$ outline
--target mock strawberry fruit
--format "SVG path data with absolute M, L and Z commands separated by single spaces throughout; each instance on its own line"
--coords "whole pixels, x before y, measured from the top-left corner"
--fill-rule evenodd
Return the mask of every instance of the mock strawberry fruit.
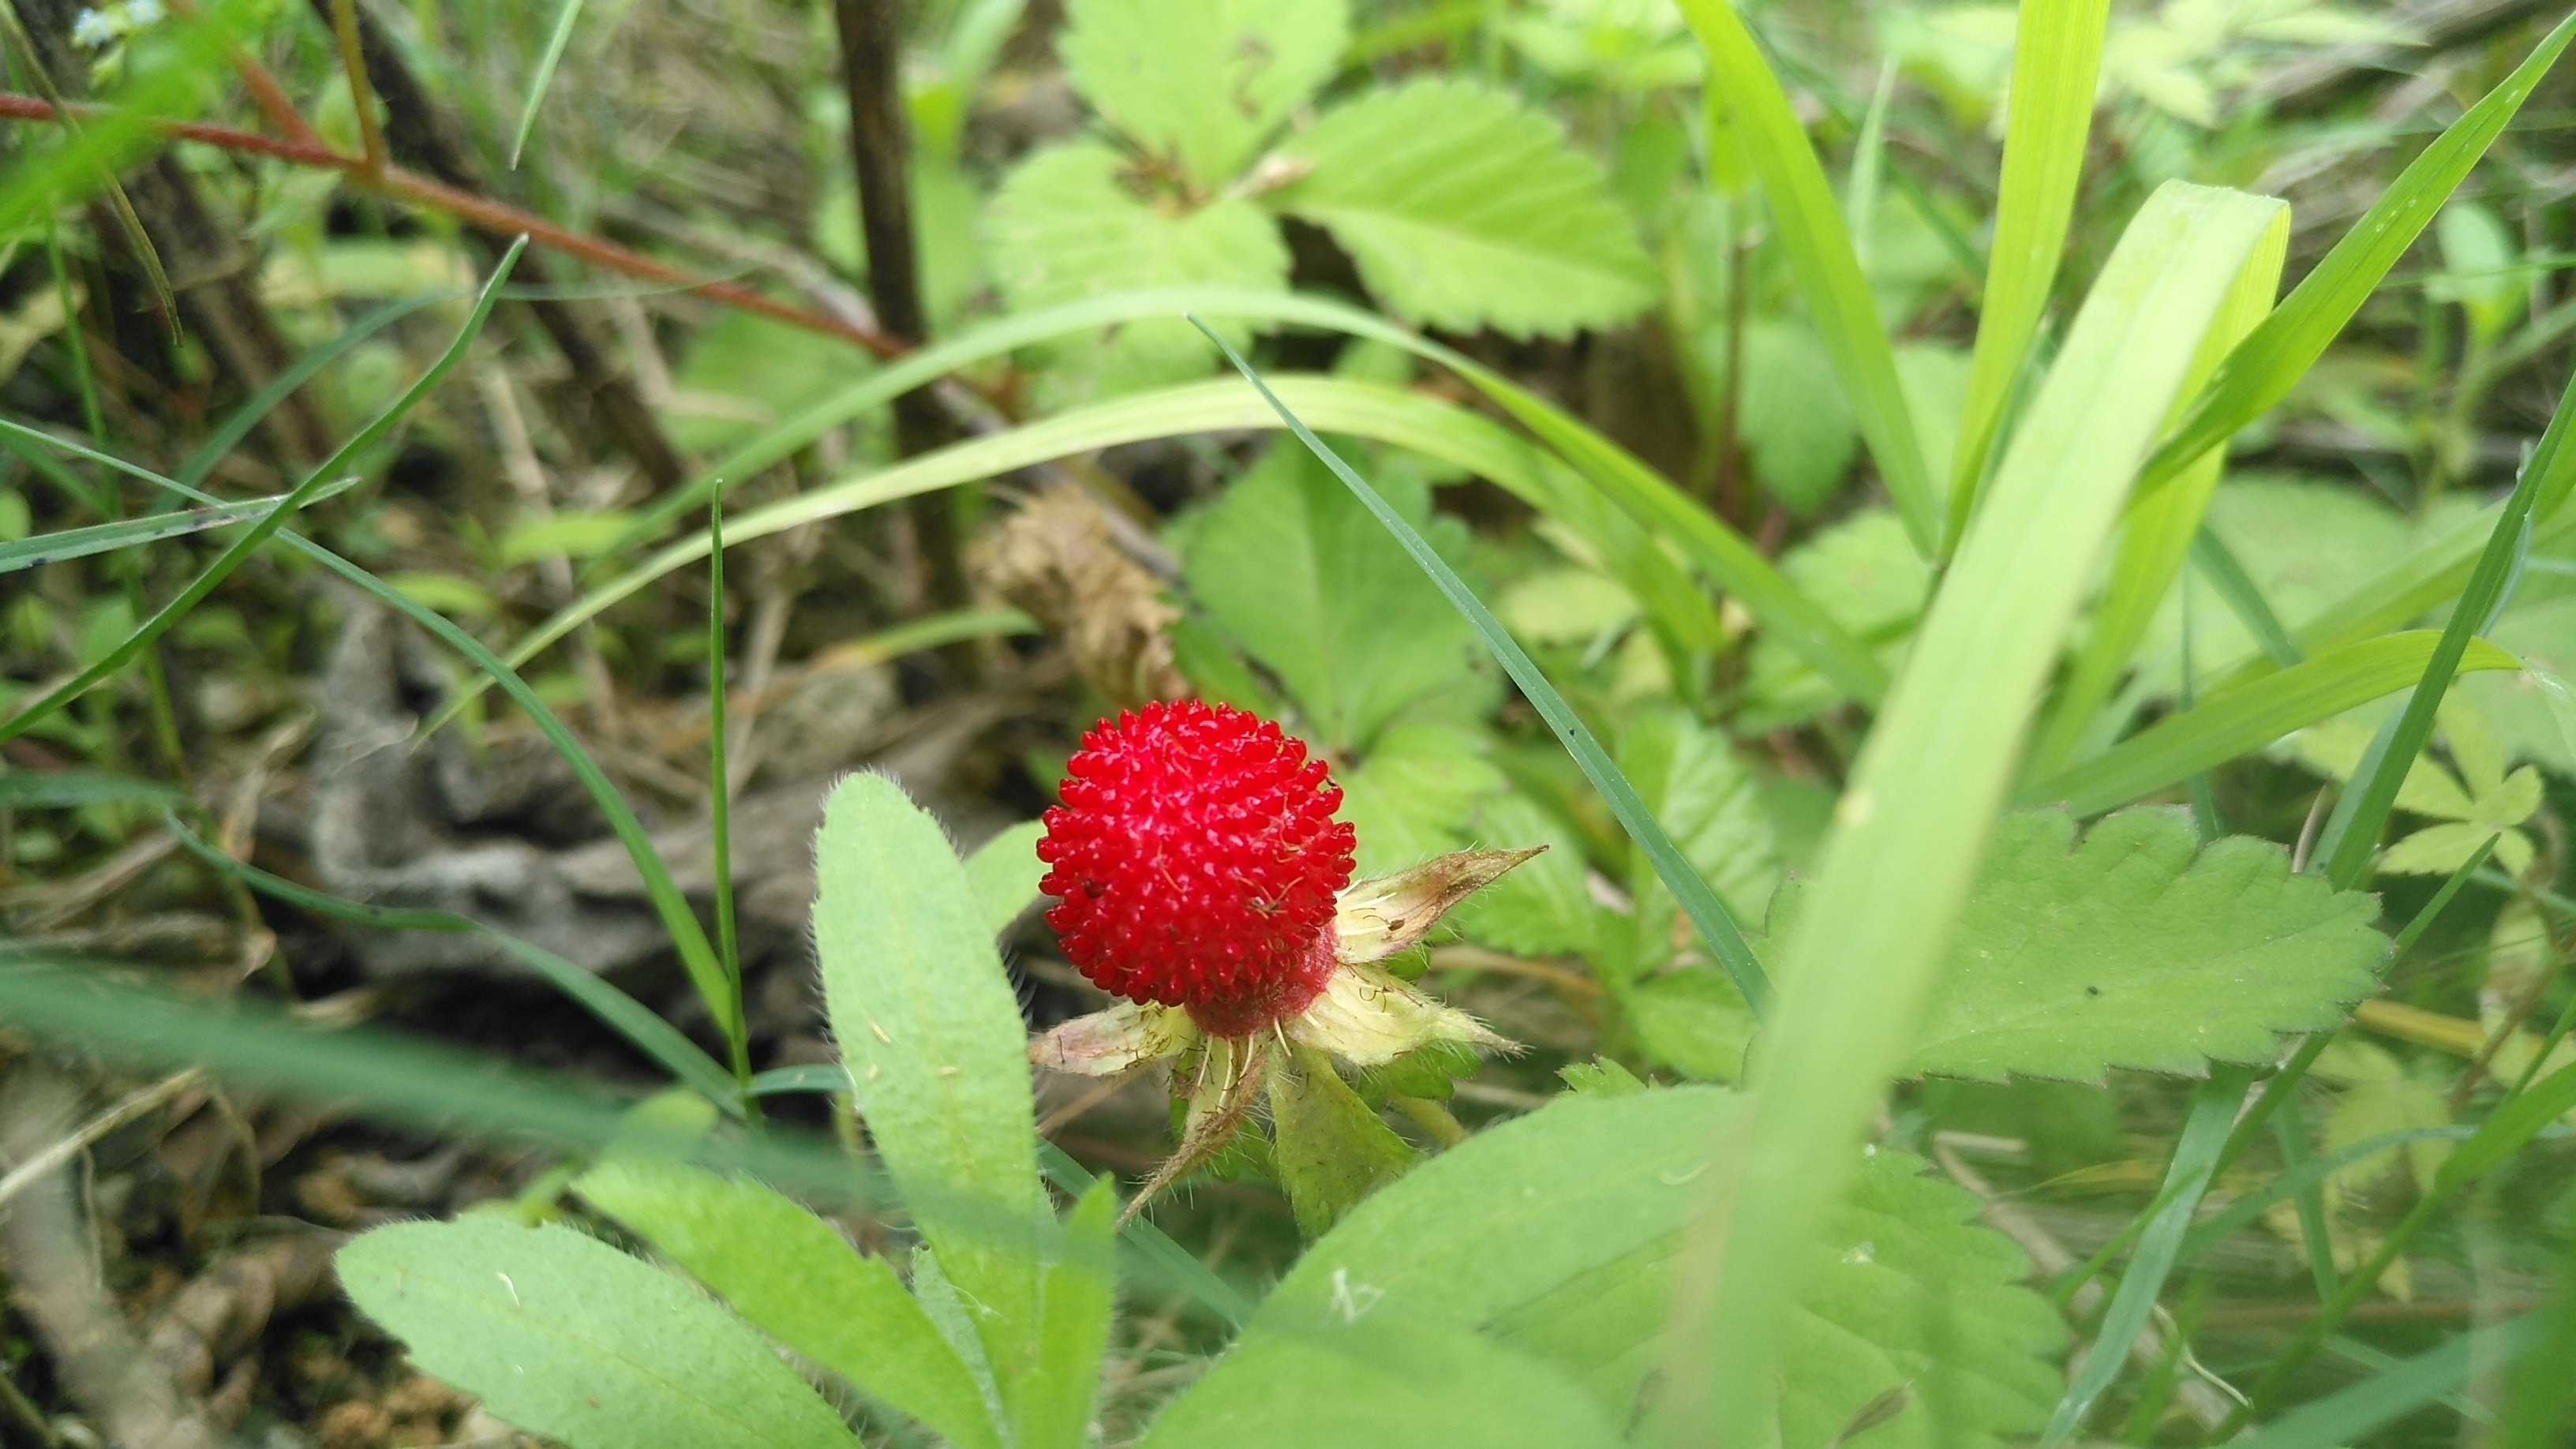
M 1216 1036 L 1247 1037 L 1303 1010 L 1324 991 L 1337 965 L 1336 901 L 1353 874 L 1353 828 L 1332 818 L 1342 799 L 1325 766 L 1272 722 L 1234 707 L 1194 701 L 1152 703 L 1091 729 L 1069 763 L 1060 806 L 1047 811 L 1038 856 L 1052 867 L 1041 888 L 1061 901 L 1046 914 L 1071 962 L 1100 987 L 1134 1001 L 1183 1008 L 1200 1028 Z

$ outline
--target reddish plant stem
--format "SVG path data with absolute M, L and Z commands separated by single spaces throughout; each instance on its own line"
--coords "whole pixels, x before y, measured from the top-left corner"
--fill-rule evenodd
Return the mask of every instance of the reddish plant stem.
M 886 359 L 901 356 L 911 348 L 883 333 L 777 300 L 741 283 L 700 278 L 687 270 L 607 240 L 565 228 L 525 210 L 461 190 L 393 164 L 372 170 L 365 158 L 343 155 L 314 140 L 275 137 L 205 122 L 159 122 L 159 129 L 168 137 L 340 172 L 361 188 L 497 230 L 527 233 L 533 243 L 644 280 L 663 283 L 803 328 L 852 342 Z M 35 97 L 0 91 L 0 118 L 58 123 L 64 118 L 54 105 Z M 107 115 L 107 107 L 72 105 L 76 119 Z

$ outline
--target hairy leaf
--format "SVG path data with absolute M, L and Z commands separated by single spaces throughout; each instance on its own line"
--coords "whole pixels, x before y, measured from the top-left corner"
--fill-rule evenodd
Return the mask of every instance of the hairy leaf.
M 530 1229 L 496 1215 L 470 1215 L 450 1223 L 402 1223 L 365 1234 L 341 1249 L 335 1260 L 342 1285 L 361 1309 L 407 1344 L 413 1364 L 474 1394 L 508 1422 L 579 1449 L 694 1449 L 699 1446 L 781 1449 L 855 1444 L 838 1417 L 756 1333 L 687 1284 L 582 1233 L 556 1224 Z

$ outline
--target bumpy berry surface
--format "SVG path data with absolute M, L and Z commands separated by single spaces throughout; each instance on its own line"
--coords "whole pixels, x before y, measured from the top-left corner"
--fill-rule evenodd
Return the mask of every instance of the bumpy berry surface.
M 1151 704 L 1095 726 L 1069 763 L 1060 806 L 1047 811 L 1038 856 L 1052 867 L 1041 888 L 1061 901 L 1047 913 L 1069 957 L 1095 984 L 1129 999 L 1185 1007 L 1202 1028 L 1219 1035 L 1244 1036 L 1302 1009 L 1322 990 L 1333 968 L 1336 897 L 1352 876 L 1353 827 L 1331 819 L 1342 798 L 1322 762 L 1308 760 L 1303 742 L 1284 736 L 1276 723 L 1230 706 L 1187 701 Z

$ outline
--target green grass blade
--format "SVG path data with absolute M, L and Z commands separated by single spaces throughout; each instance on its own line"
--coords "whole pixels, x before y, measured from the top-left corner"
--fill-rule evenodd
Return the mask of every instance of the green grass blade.
M 2576 1408 L 2576 1376 L 2565 1372 L 2565 1366 L 2576 1361 L 2576 1237 L 2570 1237 L 2559 1255 L 2552 1304 L 2536 1316 L 2535 1343 L 2518 1364 L 2511 1379 L 2502 1432 L 2494 1442 L 2498 1449 L 2548 1449 L 2562 1431 L 2571 1408 Z
M 584 0 L 562 0 L 546 45 L 530 83 L 530 88 L 513 140 L 508 160 L 510 170 L 517 170 L 525 146 L 533 131 L 541 106 L 572 37 L 584 5 Z
M 464 357 L 497 300 L 497 295 L 527 240 L 521 236 L 496 266 L 459 334 L 437 361 L 378 417 L 340 447 L 273 508 L 262 515 L 192 582 L 90 667 L 0 723 L 0 742 L 17 736 L 128 663 L 182 617 L 273 536 L 293 514 L 339 478 L 355 458 L 398 425 Z
M 2438 707 L 2474 636 L 2492 624 L 2531 541 L 2533 510 L 2544 481 L 2568 465 L 2562 458 L 2576 459 L 2568 434 L 2576 424 L 2576 378 L 2572 376 L 2550 423 L 2497 520 L 2483 552 L 2402 715 L 2397 720 L 2385 755 L 2350 787 L 2353 811 L 2346 828 L 2329 852 L 2321 842 L 2325 873 L 2339 890 L 2357 884 L 2377 848 L 2379 835 L 2405 776 L 2431 736 Z M 2576 15 L 2556 34 L 2568 34 Z
M 2185 563 L 2222 470 L 2225 454 L 2215 448 L 2157 494 L 2134 503 L 2127 512 L 2109 573 L 2083 645 L 2033 741 L 2025 769 L 2031 773 L 2053 773 L 2073 757 L 2118 683 Z M 2278 214 L 2250 263 L 2237 277 L 2183 381 L 2186 394 L 2197 389 L 2233 345 L 2261 320 L 2275 295 L 2288 240 L 2287 211 Z
M 709 505 L 710 600 L 708 630 L 710 673 L 710 837 L 717 953 L 735 1022 L 745 1021 L 742 974 L 731 873 L 730 800 L 726 710 L 727 672 L 726 668 L 724 554 L 721 505 Z M 734 1075 L 746 1092 L 751 1078 L 746 1031 L 729 1033 L 728 1044 Z
M 2191 544 L 2191 560 L 2261 647 L 2274 665 L 2284 669 L 2296 666 L 2304 657 L 2247 571 L 2226 544 L 2204 524 Z
M 1708 54 L 1711 68 L 1704 96 L 1717 117 L 1711 127 L 1737 133 L 1762 181 L 1784 250 L 1864 439 L 1901 517 L 1920 552 L 1930 556 L 1938 543 L 1942 522 L 1932 473 L 1917 438 L 1896 371 L 1893 350 L 1824 170 L 1786 95 L 1731 0 L 1679 0 L 1680 8 Z
M 1552 729 L 1698 929 L 1756 1015 L 1767 1014 L 1771 989 L 1762 968 L 1728 912 L 1704 879 L 1694 870 L 1583 722 L 1481 600 L 1419 533 L 1307 426 L 1216 330 L 1192 318 L 1292 431 L 1364 504 L 1474 627 L 1517 686 Z
M 172 476 L 190 486 L 200 485 L 222 459 L 286 398 L 323 369 L 387 326 L 428 306 L 472 294 L 460 291 L 437 291 L 395 299 L 358 318 L 325 343 L 304 353 L 259 391 L 226 415 Z
M 2219 1065 L 2194 1092 L 2192 1108 L 2180 1134 L 2165 1180 L 2166 1202 L 2143 1231 L 2082 1370 L 2059 1402 L 2040 1440 L 2043 1447 L 2064 1442 L 2127 1362 L 2131 1345 L 2150 1317 L 2188 1231 L 2251 1080 L 2250 1069 Z
M 159 781 L 83 770 L 11 770 L 0 773 L 0 809 L 74 808 L 96 804 L 135 804 L 157 807 L 186 803 L 187 795 L 174 786 Z
M 205 863 L 260 892 L 321 916 L 384 929 L 481 934 L 496 942 L 558 990 L 577 1002 L 685 1085 L 738 1116 L 742 1110 L 738 1086 L 724 1069 L 667 1021 L 607 981 L 552 952 L 461 914 L 430 908 L 383 908 L 348 900 L 300 885 L 226 854 L 191 831 L 175 814 L 165 810 L 164 824 L 180 844 Z
M 2274 223 L 2278 201 L 2169 182 L 2139 211 L 2104 268 L 2003 462 L 1851 774 L 1796 931 L 1785 944 L 1782 999 L 1754 1072 L 1752 1126 L 1707 1238 L 1692 1251 L 1693 1271 L 1714 1280 L 1685 1291 L 1691 1309 L 1671 1335 L 1661 1431 L 1688 1442 L 1752 1444 L 1772 1437 L 1781 1324 L 1817 1229 L 1848 1180 L 1872 1109 L 1910 1046 L 1932 979 L 2014 775 L 2032 711 L 2136 475 L 2222 302 Z
M 2563 20 L 2507 78 L 2460 117 L 2414 160 L 2270 316 L 2232 352 L 2141 472 L 2138 491 L 2148 495 L 2280 401 L 2323 352 L 2458 187 L 2576 35 L 2576 13 Z
M 2475 1335 L 2464 1335 L 2388 1370 L 2298 1408 L 2263 1429 L 2232 1441 L 2232 1449 L 2335 1449 L 2362 1441 L 2374 1430 L 2433 1402 L 2463 1386 L 2481 1362 Z M 2506 1358 L 2519 1358 L 2540 1339 L 2540 1314 L 2529 1314 L 2503 1324 L 2497 1331 L 2506 1337 Z
M 2395 692 L 2418 680 L 2439 648 L 2440 634 L 2425 629 L 2381 638 L 2316 656 L 2299 665 L 2203 698 L 2194 710 L 2169 717 L 2099 756 L 2021 789 L 2015 799 L 2022 805 L 2061 803 L 2080 816 L 2110 810 L 2267 745 L 2287 733 Z M 2478 640 L 2461 655 L 2463 670 L 2517 670 L 2521 662 L 2507 651 Z
M 179 512 L 152 514 L 111 523 L 75 528 L 0 544 L 0 575 L 63 561 L 165 540 L 266 517 L 282 506 L 290 495 L 274 496 Z M 362 481 L 352 476 L 317 491 L 306 503 L 320 501 Z
M 1299 376 L 1277 379 L 1272 386 L 1299 415 L 1328 431 L 1390 442 L 1470 469 L 1570 522 L 1614 564 L 1642 599 L 1669 607 L 1662 621 L 1683 638 L 1703 638 L 1716 627 L 1710 610 L 1683 579 L 1659 570 L 1651 543 L 1655 514 L 1631 519 L 1588 507 L 1542 451 L 1477 414 L 1427 395 L 1339 378 Z M 730 518 L 727 535 L 737 543 L 1075 453 L 1122 443 L 1203 431 L 1281 427 L 1278 417 L 1240 380 L 1219 379 L 1115 399 L 873 470 L 857 470 L 819 488 Z M 1640 463 L 1617 502 L 1668 500 L 1676 518 L 1672 535 L 1688 552 L 1694 540 L 1726 539 L 1743 551 L 1756 592 L 1740 595 L 1759 618 L 1814 617 L 1814 627 L 1784 629 L 1784 643 L 1831 661 L 1876 672 L 1876 663 L 1767 562 Z M 596 585 L 517 643 L 508 658 L 520 664 L 653 581 L 707 556 L 704 532 L 672 542 L 617 577 Z M 1825 670 L 1837 682 L 1853 675 L 1848 667 Z M 1606 474 L 1576 466 L 1596 481 Z M 461 706 L 452 699 L 440 719 Z M 1699 531 L 1681 533 L 1696 518 Z
M 1999 425 L 2046 309 L 2064 249 L 2089 137 L 2107 20 L 2108 0 L 2022 0 L 2015 35 L 1998 202 L 1966 397 L 1954 456 L 1950 461 L 1945 554 L 1963 536 Z
M 959 368 L 1040 341 L 1127 322 L 1189 313 L 1312 327 L 1385 342 L 1456 372 L 1493 398 L 1649 534 L 1681 547 L 1694 567 L 1731 594 L 1782 642 L 1845 693 L 1869 705 L 1883 694 L 1886 676 L 1873 655 L 1787 580 L 1758 550 L 1636 457 L 1561 409 L 1464 356 L 1363 310 L 1321 297 L 1226 288 L 1168 288 L 1119 293 L 998 320 L 961 337 L 914 352 L 769 430 L 643 511 L 611 555 L 666 531 L 716 497 L 849 420 Z M 1474 444 L 1473 457 L 1437 454 L 1477 471 L 1572 525 L 1602 552 L 1670 636 L 1700 648 L 1714 647 L 1715 616 L 1687 581 L 1675 576 L 1656 549 L 1639 547 L 1573 491 L 1553 484 L 1525 449 L 1491 433 Z M 567 628 L 559 618 L 511 653 L 513 663 L 523 663 Z

